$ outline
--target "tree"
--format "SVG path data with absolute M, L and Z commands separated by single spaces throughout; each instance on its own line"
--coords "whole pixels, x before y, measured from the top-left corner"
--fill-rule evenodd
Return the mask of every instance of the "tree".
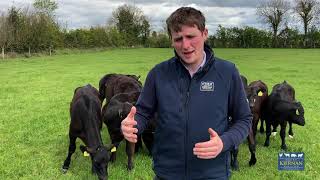
M 54 11 L 58 8 L 58 4 L 53 0 L 34 0 L 33 6 L 38 10 L 38 12 L 44 13 L 48 15 L 49 16 L 53 16 Z
M 147 16 L 143 16 L 141 17 L 142 19 L 141 30 L 142 42 L 145 47 L 150 33 L 150 26 L 149 22 L 146 17 Z
M 313 25 L 310 29 L 308 35 L 309 38 L 307 39 L 310 39 L 310 47 L 317 48 L 315 47 L 320 47 L 320 30 L 316 30 L 318 29 Z
M 304 39 L 303 43 L 305 48 L 307 45 L 307 41 L 308 29 L 309 25 L 311 25 L 318 20 L 320 14 L 319 7 L 319 2 L 316 1 L 318 0 L 295 0 L 295 3 L 294 10 L 299 16 L 301 21 L 302 21 L 304 28 Z
M 33 4 L 36 10 L 36 16 L 38 28 L 36 29 L 39 37 L 40 42 L 40 47 L 41 49 L 45 49 L 49 48 L 49 52 L 51 56 L 52 47 L 53 48 L 57 45 L 60 38 L 59 35 L 59 31 L 60 29 L 58 23 L 55 22 L 54 15 L 54 11 L 58 8 L 58 4 L 53 0 L 35 0 Z
M 278 39 L 277 35 L 280 27 L 285 21 L 287 17 L 288 13 L 290 9 L 290 5 L 288 1 L 284 0 L 269 0 L 261 3 L 257 8 L 257 14 L 261 19 L 264 23 L 266 23 L 272 28 L 273 36 L 273 47 L 277 47 Z
M 114 11 L 113 10 L 111 22 L 124 37 L 128 45 L 131 46 L 139 44 L 139 42 L 143 42 L 145 39 L 148 34 L 149 36 L 150 30 L 150 25 L 147 19 L 143 14 L 142 10 L 134 6 L 128 5 L 126 4 L 119 7 Z
M 298 48 L 300 47 L 301 39 L 301 35 L 299 33 L 298 29 L 292 29 L 287 26 L 289 25 L 286 25 L 286 26 L 279 34 L 280 43 L 280 47 L 287 48 Z
M 3 12 L 0 17 L 0 44 L 2 51 L 2 59 L 6 58 L 5 57 L 5 49 L 7 44 L 8 38 L 8 27 L 7 18 Z
M 7 23 L 8 37 L 7 41 L 7 45 L 11 52 L 15 52 L 13 51 L 18 48 L 19 35 L 20 31 L 21 23 L 21 9 L 19 9 L 14 6 L 13 6 L 8 9 Z
M 227 47 L 228 41 L 227 33 L 227 29 L 224 27 L 220 25 L 218 25 L 218 28 L 216 32 L 216 38 L 219 40 L 220 44 L 219 42 L 218 47 Z

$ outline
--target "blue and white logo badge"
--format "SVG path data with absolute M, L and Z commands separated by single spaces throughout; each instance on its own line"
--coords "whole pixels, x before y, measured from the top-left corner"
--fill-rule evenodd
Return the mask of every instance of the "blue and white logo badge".
M 200 91 L 214 91 L 214 82 L 211 81 L 205 82 L 202 81 L 200 87 Z
M 304 153 L 302 152 L 282 152 L 278 154 L 278 170 L 304 170 L 304 164 L 305 166 L 304 157 Z

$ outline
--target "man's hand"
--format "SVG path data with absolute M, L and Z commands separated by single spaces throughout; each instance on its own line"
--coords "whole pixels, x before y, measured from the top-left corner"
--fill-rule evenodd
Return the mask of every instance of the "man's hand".
M 198 158 L 203 159 L 211 159 L 217 157 L 221 152 L 223 148 L 223 143 L 218 134 L 211 128 L 209 128 L 208 131 L 210 135 L 210 140 L 205 142 L 196 143 L 194 149 L 193 147 L 193 152 Z
M 129 142 L 136 143 L 137 141 L 137 137 L 136 133 L 138 132 L 138 129 L 134 127 L 137 123 L 134 118 L 134 116 L 136 112 L 136 109 L 133 105 L 129 113 L 125 119 L 121 122 L 121 129 L 125 139 L 129 141 Z

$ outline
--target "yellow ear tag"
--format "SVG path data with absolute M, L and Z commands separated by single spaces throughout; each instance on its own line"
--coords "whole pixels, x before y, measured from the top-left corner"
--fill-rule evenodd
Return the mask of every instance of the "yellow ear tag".
M 88 157 L 91 155 L 86 151 L 84 151 L 83 154 L 83 156 Z
M 116 152 L 116 147 L 113 147 L 111 150 L 111 152 Z
M 262 91 L 259 91 L 258 94 L 258 96 L 262 96 L 263 95 Z
M 297 108 L 296 112 L 296 116 L 297 114 L 299 117 L 300 114 Z

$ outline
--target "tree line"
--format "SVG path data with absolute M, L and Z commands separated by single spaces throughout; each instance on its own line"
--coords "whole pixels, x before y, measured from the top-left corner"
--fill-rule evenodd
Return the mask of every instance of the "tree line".
M 2 58 L 4 58 L 6 53 L 20 53 L 29 56 L 33 53 L 44 52 L 52 53 L 55 49 L 74 48 L 82 49 L 88 48 L 139 47 L 156 47 L 165 48 L 171 46 L 171 42 L 164 27 L 161 31 L 152 31 L 149 19 L 138 7 L 126 4 L 119 7 L 112 12 L 112 16 L 106 25 L 97 26 L 89 28 L 81 28 L 70 30 L 57 22 L 54 11 L 58 8 L 58 4 L 53 0 L 34 0 L 31 7 L 20 8 L 12 6 L 5 12 L 0 12 L 0 44 L 2 52 Z M 260 3 L 256 10 L 257 17 L 259 17 L 261 22 L 271 28 L 265 30 L 247 26 L 243 27 L 224 27 L 219 25 L 217 31 L 208 38 L 208 43 L 214 47 L 241 48 L 269 48 L 273 47 L 290 48 L 320 48 L 320 31 L 318 27 L 320 14 L 319 0 L 295 0 L 293 4 L 285 0 L 267 0 Z M 288 22 L 293 14 L 299 21 L 304 32 L 300 32 L 297 28 L 288 27 Z

